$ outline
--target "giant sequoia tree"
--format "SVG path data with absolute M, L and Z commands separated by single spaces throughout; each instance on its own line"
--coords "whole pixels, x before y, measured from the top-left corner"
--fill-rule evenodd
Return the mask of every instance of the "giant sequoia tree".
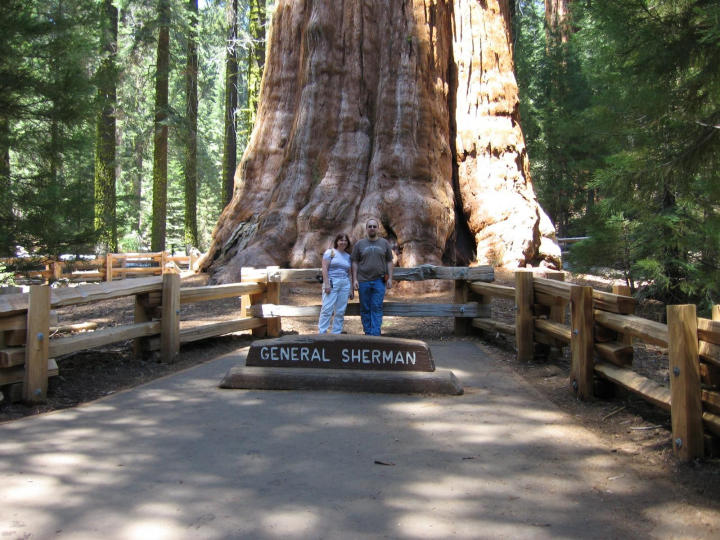
M 256 125 L 236 175 L 233 198 L 220 217 L 204 266 L 220 281 L 235 281 L 242 265 L 318 266 L 322 251 L 337 231 L 349 231 L 357 240 L 366 219 L 377 217 L 388 238 L 398 247 L 399 265 L 485 263 L 515 265 L 557 259 L 557 245 L 541 241 L 554 235 L 552 225 L 538 205 L 529 177 L 527 155 L 519 120 L 507 0 L 433 0 L 367 0 L 360 2 L 279 0 L 273 19 Z

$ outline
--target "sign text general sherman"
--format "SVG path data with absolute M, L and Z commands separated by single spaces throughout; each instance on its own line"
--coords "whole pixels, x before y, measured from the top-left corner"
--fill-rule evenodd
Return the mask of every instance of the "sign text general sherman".
M 383 337 L 336 335 L 314 335 L 312 336 L 286 336 L 282 338 L 257 341 L 252 344 L 246 360 L 246 366 L 276 367 L 290 367 L 379 370 L 412 371 L 434 371 L 435 367 L 428 345 L 421 341 Z

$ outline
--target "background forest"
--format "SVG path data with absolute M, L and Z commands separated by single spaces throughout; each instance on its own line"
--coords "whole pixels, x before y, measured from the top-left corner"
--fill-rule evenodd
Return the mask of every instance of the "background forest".
M 206 249 L 216 219 L 232 192 L 232 177 L 253 125 L 272 3 L 262 0 L 4 0 L 0 10 L 0 257 L 13 255 L 19 245 L 31 253 L 48 255 L 113 251 Z M 590 236 L 574 246 L 568 262 L 575 269 L 612 268 L 621 272 L 631 285 L 647 284 L 642 293 L 672 302 L 720 303 L 720 69 L 720 4 L 713 0 L 609 0 L 602 2 L 556 0 L 510 1 L 522 119 L 536 192 L 560 236 Z

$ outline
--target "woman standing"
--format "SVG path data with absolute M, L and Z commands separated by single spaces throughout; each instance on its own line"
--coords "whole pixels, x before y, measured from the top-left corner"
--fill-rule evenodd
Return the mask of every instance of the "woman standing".
M 331 333 L 338 334 L 342 332 L 344 321 L 344 316 L 349 298 L 354 298 L 354 293 L 350 280 L 350 270 L 351 266 L 350 255 L 350 239 L 346 234 L 342 233 L 336 236 L 333 242 L 333 246 L 324 253 L 322 263 L 322 275 L 323 279 L 322 292 L 322 306 L 318 326 L 320 335 L 326 333 L 330 325 L 330 321 L 334 316 Z

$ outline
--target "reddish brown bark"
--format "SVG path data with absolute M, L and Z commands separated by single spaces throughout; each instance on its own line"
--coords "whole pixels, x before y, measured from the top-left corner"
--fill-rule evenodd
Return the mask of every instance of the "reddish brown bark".
M 573 0 L 545 0 L 545 12 L 546 26 L 549 32 L 556 35 L 559 40 L 563 43 L 567 42 L 572 32 L 570 25 L 570 6 Z
M 234 197 L 221 215 L 204 265 L 218 281 L 236 281 L 241 266 L 319 266 L 321 253 L 335 234 L 343 230 L 360 239 L 366 219 L 376 216 L 389 239 L 398 246 L 399 265 L 458 263 L 455 253 L 489 242 L 482 232 L 487 229 L 511 247 L 502 254 L 494 243 L 493 262 L 523 264 L 539 257 L 541 211 L 537 205 L 527 173 L 527 158 L 517 116 L 517 92 L 507 34 L 507 3 L 456 0 L 454 4 L 439 0 L 280 1 L 274 15 L 256 125 L 237 172 Z M 483 198 L 498 206 L 497 185 L 506 196 L 498 218 L 492 218 Z M 501 234 L 502 223 L 516 228 L 523 241 Z M 487 249 L 482 247 L 477 261 L 488 263 Z M 489 32 L 477 29 L 499 17 Z M 509 59 L 489 61 L 488 56 L 510 55 Z

